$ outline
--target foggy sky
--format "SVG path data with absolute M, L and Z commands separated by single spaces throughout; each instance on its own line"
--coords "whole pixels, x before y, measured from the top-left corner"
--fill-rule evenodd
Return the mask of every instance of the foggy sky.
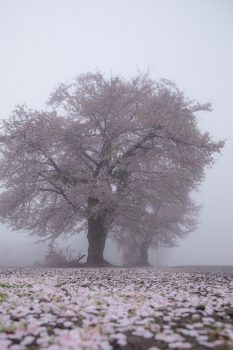
M 213 102 L 213 112 L 200 114 L 200 127 L 209 131 L 215 140 L 224 139 L 226 143 L 222 156 L 219 156 L 213 169 L 207 171 L 207 178 L 194 198 L 203 206 L 200 218 L 200 227 L 185 240 L 180 241 L 178 248 L 164 250 L 159 253 L 162 263 L 171 265 L 186 264 L 233 264 L 233 231 L 232 227 L 233 205 L 233 118 L 232 114 L 233 90 L 233 2 L 228 0 L 61 0 L 0 0 L 0 118 L 7 118 L 15 105 L 25 103 L 34 108 L 43 108 L 53 88 L 60 82 L 69 81 L 77 74 L 98 69 L 107 74 L 119 73 L 129 78 L 139 70 L 145 70 L 150 66 L 154 77 L 162 77 L 175 81 L 180 89 L 185 91 L 188 97 L 203 102 Z M 1 225 L 0 234 L 0 263 L 20 260 L 23 264 L 31 261 L 37 253 L 40 257 L 43 249 L 31 243 L 22 232 L 11 232 Z M 158 262 L 158 256 L 151 256 L 151 261 Z

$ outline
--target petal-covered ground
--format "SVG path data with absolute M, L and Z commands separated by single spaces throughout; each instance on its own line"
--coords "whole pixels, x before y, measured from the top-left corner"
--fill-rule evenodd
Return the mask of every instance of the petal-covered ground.
M 228 272 L 198 268 L 166 268 L 156 269 L 152 268 L 144 269 L 99 268 L 93 269 L 88 268 L 72 269 L 27 269 L 0 269 L 0 349 L 23 350 L 102 350 L 179 349 L 203 349 L 233 350 L 233 269 Z

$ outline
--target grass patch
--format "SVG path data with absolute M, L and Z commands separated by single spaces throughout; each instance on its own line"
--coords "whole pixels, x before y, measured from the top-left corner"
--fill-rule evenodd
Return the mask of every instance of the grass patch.
M 6 300 L 8 296 L 6 293 L 4 293 L 0 292 L 0 302 L 2 302 Z
M 16 327 L 14 326 L 6 326 L 2 324 L 0 324 L 0 333 L 13 334 L 15 333 L 16 329 Z
M 0 283 L 0 287 L 3 288 L 9 288 L 7 289 L 12 288 L 15 286 L 8 283 Z

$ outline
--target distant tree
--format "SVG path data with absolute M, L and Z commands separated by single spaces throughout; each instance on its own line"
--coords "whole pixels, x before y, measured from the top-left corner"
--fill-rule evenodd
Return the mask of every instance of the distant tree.
M 177 239 L 186 237 L 187 234 L 195 230 L 197 225 L 197 220 L 199 208 L 194 202 L 187 198 L 183 203 L 178 201 L 158 203 L 156 207 L 149 206 L 138 217 L 134 219 L 133 224 L 129 225 L 126 224 L 115 233 L 114 237 L 122 253 L 123 260 L 126 265 L 134 265 L 145 266 L 149 265 L 149 261 L 148 252 L 149 248 L 168 247 L 172 247 L 177 246 Z
M 134 199 L 127 203 L 128 210 L 125 211 L 125 215 L 121 214 L 119 218 L 115 217 L 115 224 L 110 231 L 113 237 L 122 251 L 125 263 L 131 265 L 149 265 L 148 254 L 149 247 L 156 246 L 161 246 L 172 247 L 176 245 L 178 238 L 183 238 L 189 233 L 196 230 L 199 207 L 195 204 L 191 198 L 191 191 L 195 186 L 196 179 L 188 172 L 179 172 L 175 171 L 172 173 L 160 172 L 156 173 L 157 181 L 153 186 L 148 186 L 148 181 L 141 185 L 134 194 Z M 154 174 L 153 168 L 147 173 Z M 138 203 L 136 207 L 134 203 Z
M 108 232 L 115 227 L 121 226 L 121 222 L 131 221 L 140 212 L 141 208 L 153 194 L 157 195 L 159 189 L 163 189 L 163 198 L 172 188 L 167 189 L 167 180 L 176 192 L 183 174 L 186 184 L 186 193 L 197 188 L 203 178 L 205 166 L 212 164 L 214 153 L 221 150 L 223 142 L 212 142 L 208 133 L 203 133 L 198 129 L 196 112 L 211 109 L 208 104 L 203 105 L 187 100 L 174 84 L 165 80 L 155 81 L 147 75 L 139 75 L 128 81 L 118 76 L 107 79 L 100 73 L 79 75 L 71 84 L 62 84 L 53 92 L 48 103 L 49 108 L 45 111 L 32 110 L 24 106 L 18 106 L 9 118 L 3 122 L 1 141 L 0 179 L 2 186 L 0 197 L 0 215 L 3 222 L 7 222 L 13 229 L 22 229 L 38 235 L 54 239 L 62 234 L 73 233 L 86 229 L 89 244 L 87 263 L 91 265 L 104 265 L 103 253 Z

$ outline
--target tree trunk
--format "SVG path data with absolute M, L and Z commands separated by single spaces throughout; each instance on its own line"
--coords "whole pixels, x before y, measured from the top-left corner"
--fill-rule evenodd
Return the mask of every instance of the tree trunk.
M 143 242 L 140 248 L 140 260 L 139 264 L 142 266 L 149 266 L 150 264 L 149 265 L 148 251 L 150 244 L 147 242 Z
M 107 237 L 105 229 L 105 217 L 92 217 L 88 219 L 88 232 L 87 237 L 89 246 L 88 249 L 87 265 L 92 266 L 102 266 L 106 263 L 103 257 L 104 250 L 106 238 Z

